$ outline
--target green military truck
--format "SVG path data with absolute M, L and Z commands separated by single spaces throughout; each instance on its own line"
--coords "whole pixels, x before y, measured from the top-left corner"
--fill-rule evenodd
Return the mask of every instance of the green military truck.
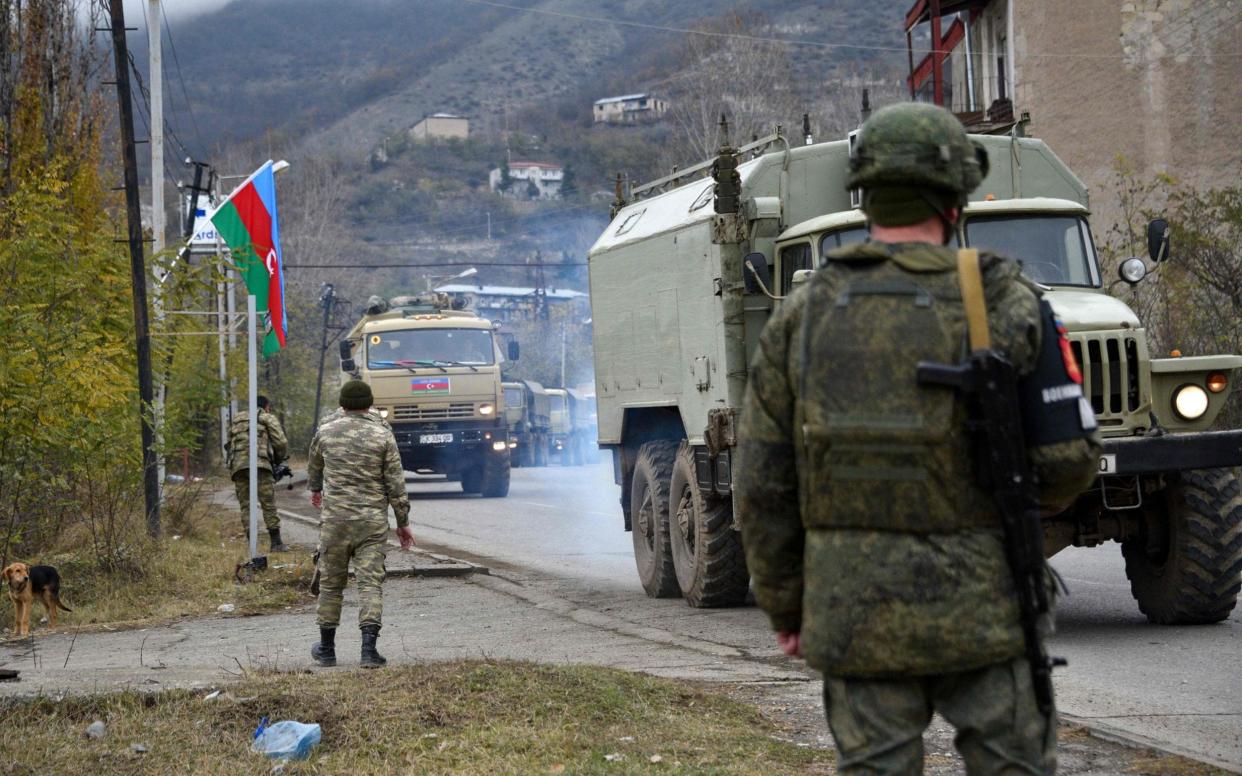
M 509 442 L 511 459 L 516 466 L 546 466 L 548 462 L 547 450 L 550 431 L 549 398 L 541 384 L 535 381 L 524 380 L 503 383 L 505 402 L 505 413 L 509 431 Z
M 572 417 L 570 413 L 569 394 L 565 388 L 545 388 L 549 404 L 549 424 L 545 448 L 548 459 L 555 458 L 563 465 L 568 466 L 571 461 L 571 453 L 569 447 L 572 431 Z
M 598 431 L 596 402 L 593 387 L 566 388 L 570 420 L 570 433 L 566 447 L 569 465 L 580 465 L 597 462 L 599 456 L 597 443 Z
M 856 192 L 844 192 L 851 141 L 793 146 L 778 133 L 637 189 L 619 193 L 612 221 L 589 252 L 600 446 L 612 450 L 626 531 L 631 529 L 640 582 L 650 596 L 681 595 L 694 606 L 733 605 L 745 600 L 749 583 L 732 503 L 732 459 L 749 358 L 772 308 L 834 247 L 867 238 Z M 1045 519 L 1048 551 L 1118 540 L 1138 606 L 1153 623 L 1219 622 L 1235 607 L 1242 567 L 1242 495 L 1234 468 L 1242 463 L 1242 431 L 1209 431 L 1239 376 L 1240 356 L 1154 357 L 1143 324 L 1128 306 L 1108 294 L 1089 225 L 1086 188 L 1041 140 L 1020 137 L 974 136 L 988 151 L 992 169 L 966 210 L 962 233 L 968 244 L 1024 260 L 1026 274 L 1045 286 L 1083 368 L 1085 394 L 1093 404 L 1105 442 L 1098 481 L 1070 510 Z M 1149 227 L 1151 262 L 1168 259 L 1167 225 L 1155 222 Z M 1123 280 L 1139 282 L 1149 265 L 1137 257 L 1122 264 Z
M 502 358 L 493 323 L 465 310 L 455 309 L 445 294 L 398 297 L 388 301 L 372 296 L 362 318 L 355 324 L 341 344 L 342 381 L 356 378 L 370 383 L 375 399 L 374 409 L 389 422 L 396 437 L 404 469 L 422 474 L 442 474 L 461 483 L 462 491 L 489 497 L 507 496 L 510 479 L 510 459 L 501 375 Z M 507 358 L 517 360 L 518 344 L 509 342 Z

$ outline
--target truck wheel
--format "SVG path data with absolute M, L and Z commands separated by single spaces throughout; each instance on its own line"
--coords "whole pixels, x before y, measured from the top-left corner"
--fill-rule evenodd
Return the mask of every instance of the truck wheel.
M 482 467 L 476 465 L 469 468 L 465 469 L 460 472 L 460 480 L 463 492 L 469 494 L 476 494 L 481 492 L 483 477 Z
M 544 467 L 548 465 L 548 444 L 546 439 L 541 435 L 534 438 L 532 442 L 534 458 L 534 466 L 539 467 Z
M 687 602 L 694 607 L 736 606 L 745 603 L 749 587 L 749 578 L 740 533 L 733 529 L 730 500 L 707 496 L 698 488 L 691 447 L 683 444 L 677 453 L 672 474 L 670 490 L 670 541 L 677 582 Z
M 1126 571 L 1134 598 L 1150 622 L 1161 624 L 1197 624 L 1218 622 L 1227 618 L 1235 606 L 1242 578 L 1242 488 L 1233 469 L 1209 469 L 1181 472 L 1180 478 L 1158 495 L 1156 519 L 1147 521 L 1145 534 L 1123 544 Z M 1157 536 L 1149 535 L 1152 525 L 1159 526 Z
M 480 491 L 484 498 L 495 498 L 508 496 L 510 482 L 510 460 L 507 454 L 485 456 L 480 485 Z
M 660 440 L 644 443 L 639 449 L 630 487 L 630 517 L 635 558 L 641 584 L 649 597 L 658 598 L 676 597 L 679 592 L 669 545 L 669 483 L 677 448 L 677 442 Z
M 521 466 L 529 467 L 534 465 L 534 459 L 533 450 L 529 441 L 522 441 L 517 448 Z

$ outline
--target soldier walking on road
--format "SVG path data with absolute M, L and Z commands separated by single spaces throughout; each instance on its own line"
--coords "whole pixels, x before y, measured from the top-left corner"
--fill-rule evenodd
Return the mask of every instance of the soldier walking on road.
M 261 394 L 257 398 L 258 414 L 257 447 L 259 460 L 257 466 L 257 487 L 258 499 L 270 540 L 271 552 L 282 552 L 290 549 L 281 542 L 280 520 L 275 503 L 275 470 L 287 457 L 287 440 L 278 418 L 268 410 L 271 401 Z M 249 413 L 243 410 L 235 416 L 230 427 L 229 456 L 230 470 L 241 512 L 244 530 L 249 538 Z
M 311 443 L 308 467 L 308 484 L 312 505 L 321 510 L 319 573 L 320 583 L 317 616 L 321 639 L 311 649 L 313 659 L 322 666 L 336 665 L 335 633 L 339 624 L 344 589 L 351 558 L 355 569 L 360 609 L 359 622 L 362 634 L 361 665 L 365 668 L 381 667 L 387 662 L 377 651 L 376 643 L 382 623 L 382 584 L 384 580 L 389 506 L 396 513 L 396 533 L 403 551 L 412 547 L 415 538 L 408 524 L 409 504 L 399 452 L 392 431 L 379 416 L 369 412 L 374 399 L 368 383 L 351 380 L 340 389 L 340 400 L 343 416 L 320 427 Z
M 757 595 L 787 655 L 801 654 L 825 675 L 825 705 L 843 774 L 922 774 L 922 734 L 936 710 L 957 728 L 956 744 L 970 773 L 1051 774 L 1055 769 L 1055 720 L 1050 687 L 1033 676 L 1004 520 L 985 469 L 977 464 L 971 399 L 965 394 L 919 382 L 928 362 L 959 364 L 967 357 L 967 312 L 989 325 L 992 341 L 1019 377 L 1014 402 L 1026 443 L 1024 457 L 1034 474 L 1029 517 L 1061 511 L 1093 480 L 1098 453 L 1093 416 L 1081 398 L 1077 367 L 1046 302 L 1011 261 L 948 249 L 967 198 L 987 173 L 986 156 L 949 112 L 931 105 L 905 104 L 879 110 L 862 128 L 847 187 L 861 189 L 872 241 L 835 250 L 807 284 L 789 297 L 768 322 L 755 355 L 741 422 L 739 460 L 734 469 L 746 552 Z M 1034 566 L 1038 589 L 1051 584 L 1041 548 Z M 981 276 L 981 295 L 966 287 Z

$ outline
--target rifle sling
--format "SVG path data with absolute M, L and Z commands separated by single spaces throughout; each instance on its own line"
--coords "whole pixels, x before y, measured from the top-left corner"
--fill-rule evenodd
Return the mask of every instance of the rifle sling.
M 971 350 L 975 351 L 992 349 L 981 273 L 979 254 L 976 249 L 962 248 L 957 251 L 959 279 L 967 323 Z

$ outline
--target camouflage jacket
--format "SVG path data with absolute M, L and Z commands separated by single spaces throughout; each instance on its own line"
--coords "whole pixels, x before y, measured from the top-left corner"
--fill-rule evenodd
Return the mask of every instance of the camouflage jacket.
M 339 406 L 321 417 L 318 423 L 318 428 L 346 416 L 347 411 L 343 408 Z M 391 428 L 386 419 L 379 415 L 380 414 L 373 408 L 368 411 L 374 418 L 378 420 L 386 427 Z
M 313 492 L 323 491 L 322 520 L 327 521 L 366 520 L 381 520 L 387 523 L 387 510 L 390 505 L 395 513 L 398 527 L 408 525 L 409 504 L 401 461 L 394 434 L 378 416 L 369 412 L 348 412 L 342 417 L 320 427 L 311 442 L 308 466 L 308 489 Z
M 260 409 L 257 433 L 258 468 L 274 472 L 274 466 L 288 458 L 287 439 L 278 418 L 273 414 Z M 228 463 L 232 475 L 249 469 L 249 413 L 243 410 L 235 416 L 230 426 L 230 437 L 228 451 Z
M 826 456 L 818 455 L 811 466 L 817 409 L 803 404 L 800 390 L 820 396 L 838 389 L 881 399 L 888 382 L 899 378 L 885 358 L 905 345 L 891 337 L 867 342 L 867 330 L 853 333 L 846 347 L 824 347 L 821 341 L 802 343 L 808 306 L 830 304 L 811 282 L 794 292 L 769 320 L 754 356 L 740 426 L 734 485 L 746 553 L 758 601 L 777 630 L 800 631 L 807 662 L 829 675 L 867 677 L 934 674 L 972 669 L 1021 655 L 1023 643 L 1014 591 L 995 510 L 970 475 L 928 479 L 927 502 L 894 505 L 887 488 L 874 488 L 868 498 L 842 500 L 823 471 Z M 1025 375 L 1032 370 L 1042 341 L 1038 297 L 1013 263 L 992 257 L 984 262 L 984 284 L 994 342 Z M 887 278 L 912 278 L 947 295 L 956 284 L 956 255 L 951 249 L 922 244 L 886 245 L 869 243 L 839 250 L 819 274 L 832 293 L 835 274 L 852 271 L 848 265 L 868 262 Z M 1098 450 L 1088 439 L 1031 449 L 1042 507 L 1051 511 L 1063 509 L 1094 479 Z M 846 364 L 830 364 L 816 354 L 850 351 L 854 357 Z M 965 460 L 939 467 L 940 472 L 970 472 L 973 461 Z M 933 511 L 930 501 L 940 507 L 940 519 L 919 525 L 919 510 Z M 819 444 L 833 444 L 831 423 L 821 424 Z M 964 342 L 965 326 L 959 317 L 948 321 Z M 944 519 L 945 505 L 962 511 L 958 519 Z M 853 442 L 860 459 L 869 455 L 868 445 Z M 836 461 L 840 472 L 866 462 Z

